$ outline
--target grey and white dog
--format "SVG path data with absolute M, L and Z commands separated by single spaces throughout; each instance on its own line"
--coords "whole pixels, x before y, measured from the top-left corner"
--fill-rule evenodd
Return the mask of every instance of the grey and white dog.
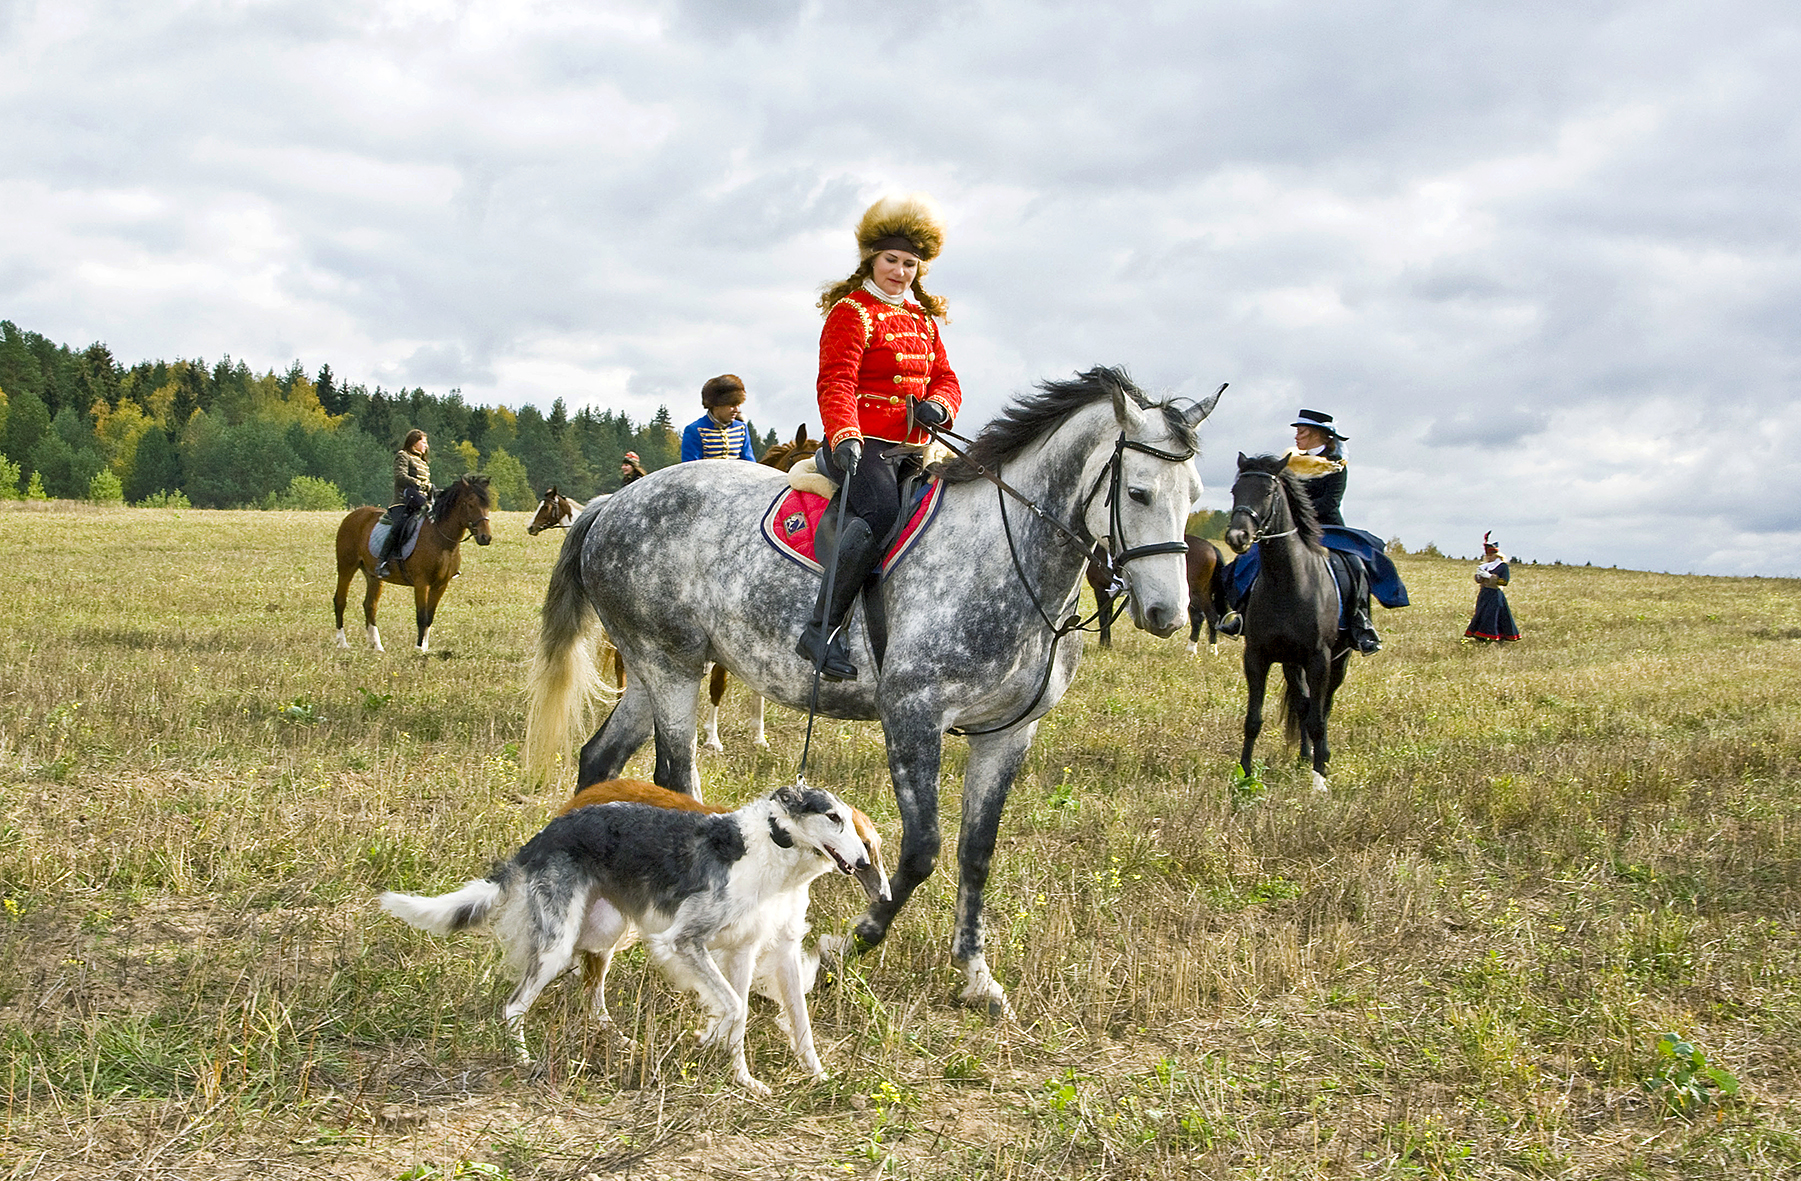
M 1100 541 L 1122 566 L 1135 624 L 1159 636 L 1170 636 L 1188 619 L 1183 527 L 1202 486 L 1192 463 L 1196 428 L 1216 403 L 1153 403 L 1118 369 L 1095 369 L 1021 399 L 983 430 L 967 460 L 951 464 L 935 521 L 881 584 L 888 640 L 879 666 L 863 610 L 854 611 L 845 639 L 861 679 L 821 685 L 817 708 L 828 717 L 881 720 L 904 833 L 888 900 L 874 900 L 854 931 L 862 947 L 881 942 L 897 912 L 936 864 L 941 844 L 938 811 L 943 737 L 953 727 L 968 733 L 953 955 L 965 971 L 964 1001 L 1003 1016 L 1012 1011 L 983 954 L 982 906 L 1005 799 L 1043 717 L 1071 686 L 1082 651 L 1082 633 L 1052 634 L 1075 607 L 1090 550 Z M 623 654 L 629 684 L 602 726 L 582 749 L 577 783 L 610 780 L 654 733 L 656 784 L 699 796 L 695 759 L 698 688 L 708 661 L 717 661 L 757 693 L 791 707 L 806 709 L 814 675 L 794 646 L 818 593 L 818 579 L 767 545 L 757 524 L 783 486 L 782 475 L 750 464 L 704 460 L 659 470 L 582 513 L 568 532 L 545 598 L 528 720 L 527 765 L 546 775 L 561 757 L 595 685 L 591 654 L 600 627 Z M 1043 517 L 999 493 L 981 473 L 999 473 L 1042 511 Z
M 610 952 L 634 928 L 642 935 L 652 961 L 677 987 L 696 991 L 711 1017 L 701 1044 L 723 1044 L 732 1056 L 735 1081 L 758 1096 L 770 1093 L 749 1071 L 743 1045 L 752 981 L 775 992 L 804 1065 L 814 1076 L 824 1073 L 812 1048 L 804 994 L 808 981 L 801 964 L 758 962 L 775 941 L 799 951 L 792 923 L 804 914 L 809 883 L 829 871 L 853 875 L 871 869 L 850 808 L 829 791 L 788 787 L 727 814 L 707 814 L 622 802 L 580 808 L 556 818 L 490 875 L 445 895 L 426 897 L 390 892 L 380 895 L 380 908 L 416 927 L 440 934 L 491 926 L 521 978 L 502 1012 L 520 1059 L 530 1062 L 523 1031 L 523 1018 L 545 986 L 569 968 L 578 952 Z

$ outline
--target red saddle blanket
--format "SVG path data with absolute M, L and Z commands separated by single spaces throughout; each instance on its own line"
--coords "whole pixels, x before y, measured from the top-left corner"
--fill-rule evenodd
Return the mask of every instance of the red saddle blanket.
M 823 574 L 823 568 L 815 552 L 816 529 L 830 501 L 818 494 L 785 488 L 774 500 L 761 521 L 761 530 L 766 540 L 782 555 L 817 574 Z M 883 560 L 882 572 L 884 579 L 901 562 L 934 518 L 941 500 L 943 484 L 935 479 L 917 500 L 912 513 Z

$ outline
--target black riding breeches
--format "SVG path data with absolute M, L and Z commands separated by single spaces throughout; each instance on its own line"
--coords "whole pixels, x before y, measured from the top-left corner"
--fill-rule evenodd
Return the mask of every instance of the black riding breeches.
M 884 453 L 899 445 L 889 441 L 865 438 L 863 455 L 848 485 L 847 513 L 866 521 L 875 539 L 880 541 L 886 538 L 897 522 L 900 510 L 900 489 L 897 471 L 898 465 L 913 452 L 908 449 L 891 459 L 884 458 Z M 834 468 L 826 473 L 838 481 L 841 474 Z M 829 458 L 830 453 L 823 448 L 819 455 Z

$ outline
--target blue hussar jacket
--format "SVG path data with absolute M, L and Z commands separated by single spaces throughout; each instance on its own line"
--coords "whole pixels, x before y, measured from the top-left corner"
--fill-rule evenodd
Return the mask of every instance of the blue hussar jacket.
M 741 419 L 721 428 L 710 414 L 705 414 L 685 428 L 682 436 L 681 461 L 717 458 L 736 458 L 754 462 L 749 427 Z

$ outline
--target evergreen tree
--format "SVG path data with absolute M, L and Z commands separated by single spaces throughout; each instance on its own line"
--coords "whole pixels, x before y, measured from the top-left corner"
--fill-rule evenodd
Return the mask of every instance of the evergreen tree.
M 535 505 L 537 498 L 528 479 L 524 466 L 503 448 L 498 448 L 489 457 L 485 466 L 498 507 L 505 511 L 528 511 Z
M 328 414 L 335 416 L 348 413 L 348 399 L 340 392 L 329 363 L 320 367 L 315 382 L 318 398 Z
M 138 441 L 134 462 L 124 489 L 125 499 L 134 504 L 158 492 L 172 492 L 181 488 L 182 475 L 179 455 L 169 435 L 159 427 L 151 427 Z
M 10 458 L 24 466 L 25 476 L 29 476 L 33 468 L 30 461 L 32 450 L 43 435 L 50 430 L 51 415 L 43 400 L 29 389 L 25 389 L 10 400 L 3 451 Z

